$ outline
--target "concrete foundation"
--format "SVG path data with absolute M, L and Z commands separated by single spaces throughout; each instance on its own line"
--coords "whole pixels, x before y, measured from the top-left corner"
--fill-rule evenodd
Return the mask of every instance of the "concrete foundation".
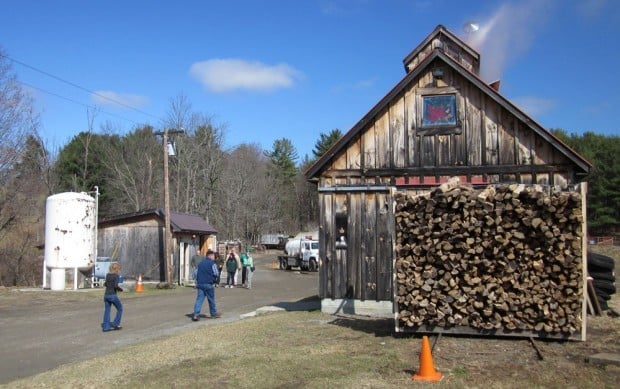
M 342 299 L 338 299 L 334 300 L 330 299 L 321 299 L 321 311 L 330 314 L 352 314 L 369 316 L 374 317 L 389 318 L 393 318 L 393 303 L 390 301 L 378 301 Z

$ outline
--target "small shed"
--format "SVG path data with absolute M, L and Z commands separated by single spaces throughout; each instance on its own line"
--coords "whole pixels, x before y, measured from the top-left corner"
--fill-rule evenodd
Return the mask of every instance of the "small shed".
M 395 206 L 397 198 L 431 192 L 453 177 L 458 177 L 461 183 L 474 186 L 518 184 L 573 190 L 589 171 L 591 165 L 499 92 L 499 82 L 488 83 L 479 78 L 480 55 L 452 32 L 440 25 L 404 59 L 405 76 L 327 152 L 305 172 L 307 179 L 317 183 L 320 208 L 319 233 L 321 259 L 319 289 L 323 311 L 331 313 L 346 312 L 383 316 L 394 316 L 395 276 L 394 270 L 397 257 Z
M 164 247 L 165 227 L 165 213 L 163 209 L 154 209 L 116 216 L 100 220 L 98 224 L 98 256 L 110 257 L 114 260 L 121 262 L 123 275 L 128 278 L 134 278 L 141 273 L 145 280 L 165 281 L 166 275 Z M 173 257 L 172 261 L 174 281 L 180 284 L 190 283 L 192 267 L 191 258 L 198 253 L 204 253 L 208 249 L 213 249 L 217 247 L 216 237 L 217 231 L 199 215 L 170 211 L 170 217 L 172 238 L 171 249 Z

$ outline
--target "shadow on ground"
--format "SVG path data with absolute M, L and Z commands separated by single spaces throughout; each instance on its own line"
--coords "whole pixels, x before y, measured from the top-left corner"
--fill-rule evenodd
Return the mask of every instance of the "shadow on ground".
M 373 334 L 377 337 L 390 337 L 394 335 L 395 330 L 394 319 L 390 318 L 377 318 L 354 316 L 338 316 L 329 323 L 331 324 L 350 329 L 356 331 L 360 331 L 366 333 Z
M 314 295 L 292 302 L 280 302 L 272 304 L 274 306 L 283 309 L 287 311 L 308 311 L 321 310 L 321 301 L 318 295 Z
M 334 315 L 334 319 L 328 322 L 331 324 L 357 331 L 373 334 L 377 337 L 385 337 L 394 335 L 395 327 L 393 318 L 377 318 L 354 315 Z M 293 302 L 279 302 L 272 305 L 287 311 L 310 311 L 321 310 L 321 300 L 316 294 Z

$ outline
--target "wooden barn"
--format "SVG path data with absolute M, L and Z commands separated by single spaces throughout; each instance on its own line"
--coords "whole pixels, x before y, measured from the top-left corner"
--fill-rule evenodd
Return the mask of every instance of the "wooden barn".
M 163 209 L 151 210 L 121 215 L 98 221 L 98 256 L 109 257 L 121 263 L 123 276 L 127 278 L 134 278 L 141 273 L 144 280 L 152 280 L 164 282 L 166 278 L 166 272 L 164 256 L 165 214 Z M 172 239 L 171 247 L 174 282 L 184 285 L 190 282 L 192 268 L 191 257 L 198 252 L 203 253 L 208 249 L 215 249 L 217 245 L 216 238 L 217 231 L 201 217 L 197 215 L 182 213 L 171 211 L 170 215 Z
M 499 91 L 499 82 L 488 84 L 479 77 L 480 55 L 450 31 L 440 25 L 404 59 L 405 76 L 326 153 L 305 172 L 307 179 L 317 183 L 320 208 L 319 233 L 321 260 L 319 290 L 323 311 L 331 313 L 343 312 L 384 316 L 400 315 L 394 303 L 397 281 L 394 269 L 402 244 L 397 242 L 396 199 L 432 192 L 452 177 L 458 177 L 461 183 L 475 187 L 509 184 L 541 187 L 572 191 L 583 189 L 578 184 L 590 170 L 590 164 L 502 95 Z M 579 266 L 579 277 L 584 278 Z

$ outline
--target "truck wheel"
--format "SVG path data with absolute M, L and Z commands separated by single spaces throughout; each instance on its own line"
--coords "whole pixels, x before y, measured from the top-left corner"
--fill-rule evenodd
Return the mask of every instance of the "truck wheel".
M 318 271 L 318 264 L 316 260 L 317 259 L 311 258 L 309 262 L 309 271 L 314 272 Z

